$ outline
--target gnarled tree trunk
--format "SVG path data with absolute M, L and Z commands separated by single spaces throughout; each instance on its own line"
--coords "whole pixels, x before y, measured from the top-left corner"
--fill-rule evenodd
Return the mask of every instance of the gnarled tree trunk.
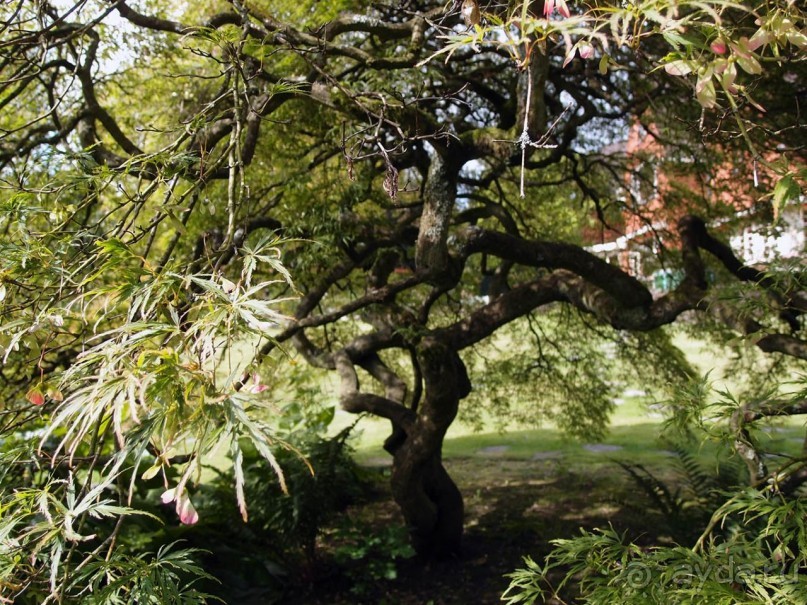
M 391 486 L 394 499 L 400 507 L 410 531 L 414 548 L 422 557 L 443 557 L 459 551 L 463 530 L 463 502 L 461 493 L 442 465 L 441 452 L 445 434 L 457 414 L 459 401 L 470 393 L 470 384 L 465 367 L 456 350 L 438 338 L 426 335 L 416 346 L 416 362 L 424 384 L 424 396 L 416 411 L 403 405 L 406 393 L 403 381 L 383 363 L 375 351 L 368 351 L 359 346 L 348 347 L 331 356 L 332 368 L 338 371 L 341 377 L 340 402 L 343 408 L 352 413 L 368 412 L 390 420 L 395 430 L 385 445 L 393 456 Z M 357 364 L 386 386 L 385 396 L 360 392 L 356 368 Z
M 470 393 L 470 385 L 464 365 L 456 352 L 435 338 L 427 337 L 419 344 L 417 359 L 425 383 L 425 397 L 418 410 L 416 420 L 407 433 L 406 439 L 395 448 L 391 481 L 393 496 L 400 507 L 410 531 L 414 548 L 420 555 L 442 557 L 453 554 L 459 550 L 463 531 L 463 515 L 464 507 L 461 493 L 442 465 L 441 453 L 444 436 L 456 415 L 459 401 Z

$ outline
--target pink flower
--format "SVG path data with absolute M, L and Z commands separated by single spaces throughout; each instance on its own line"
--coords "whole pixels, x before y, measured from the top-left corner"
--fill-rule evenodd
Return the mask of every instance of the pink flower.
M 266 385 L 261 383 L 260 376 L 256 373 L 252 373 L 252 386 L 249 387 L 249 392 L 254 394 L 262 392 L 270 388 Z
M 550 17 L 556 7 L 561 15 L 566 18 L 570 17 L 570 12 L 566 0 L 545 0 L 543 14 L 546 18 Z
M 191 502 L 189 497 L 183 489 L 178 495 L 176 488 L 165 490 L 161 496 L 161 501 L 166 504 L 176 501 L 176 511 L 182 524 L 187 525 L 192 525 L 198 522 L 199 516 L 196 510 Z
M 44 405 L 45 401 L 44 393 L 38 388 L 33 388 L 26 393 L 26 398 L 33 406 L 40 406 Z
M 186 496 L 177 500 L 177 510 L 181 523 L 185 525 L 192 525 L 198 522 L 199 518 L 198 514 L 191 502 L 189 497 Z
M 771 37 L 770 33 L 760 28 L 747 42 L 747 48 L 752 51 L 756 50 L 762 46 L 770 42 Z
M 167 504 L 174 501 L 176 499 L 175 488 L 171 488 L 163 492 L 161 496 L 161 500 L 163 504 Z
M 711 43 L 710 47 L 712 51 L 716 54 L 721 55 L 725 54 L 727 51 L 727 46 L 725 42 L 719 39 Z
M 571 45 L 571 41 L 568 36 L 564 36 L 567 48 L 567 52 L 566 57 L 563 63 L 563 67 L 566 67 L 573 59 L 576 53 L 584 60 L 592 57 L 594 53 L 594 47 L 589 43 L 584 41 L 580 41 L 572 47 Z
M 731 94 L 735 94 L 739 91 L 735 85 L 737 74 L 736 64 L 730 62 L 722 72 L 722 84 L 726 91 Z

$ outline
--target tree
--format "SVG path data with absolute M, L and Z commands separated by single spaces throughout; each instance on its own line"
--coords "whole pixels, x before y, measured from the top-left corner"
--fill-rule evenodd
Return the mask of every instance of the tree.
M 187 488 L 207 448 L 220 437 L 229 437 L 237 464 L 239 433 L 267 446 L 272 434 L 248 414 L 247 392 L 263 385 L 254 375 L 279 346 L 291 345 L 311 364 L 338 373 L 342 408 L 391 421 L 392 490 L 420 554 L 447 555 L 459 549 L 463 527 L 461 494 L 441 463 L 442 439 L 474 385 L 462 354 L 508 325 L 561 304 L 623 333 L 650 334 L 669 352 L 660 328 L 692 310 L 718 316 L 734 329 L 753 334 L 761 350 L 807 359 L 801 315 L 806 308 L 801 276 L 749 268 L 710 233 L 706 219 L 686 214 L 678 224 L 679 251 L 666 251 L 685 274 L 676 290 L 655 298 L 638 278 L 586 251 L 580 232 L 593 215 L 604 225 L 630 210 L 629 158 L 606 149 L 638 121 L 681 158 L 681 170 L 713 171 L 737 147 L 768 176 L 776 208 L 798 197 L 805 160 L 798 108 L 803 96 L 804 13 L 792 0 L 738 5 L 719 2 L 606 3 L 442 3 L 416 0 L 390 4 L 242 1 L 182 4 L 89 0 L 70 2 L 20 1 L 3 6 L 1 171 L 4 182 L 2 310 L 6 428 L 39 419 L 58 440 L 44 448 L 58 467 L 101 439 L 110 439 L 114 473 L 153 454 L 157 474 L 170 464 L 172 447 L 186 437 L 195 439 L 174 495 L 179 513 L 188 518 Z M 774 311 L 728 305 L 707 282 L 703 250 L 747 289 L 775 300 Z M 245 362 L 230 351 L 244 342 L 255 348 Z

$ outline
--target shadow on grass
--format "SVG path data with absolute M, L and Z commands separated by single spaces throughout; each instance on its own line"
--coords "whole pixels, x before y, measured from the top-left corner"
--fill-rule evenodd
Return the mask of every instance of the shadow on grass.
M 332 569 L 330 575 L 296 587 L 281 601 L 288 605 L 343 605 L 360 603 L 410 605 L 496 604 L 509 581 L 503 576 L 519 567 L 525 554 L 540 562 L 551 548 L 551 540 L 579 535 L 580 528 L 612 527 L 640 546 L 668 542 L 665 519 L 617 462 L 640 464 L 672 485 L 680 480 L 680 469 L 668 443 L 659 438 L 660 423 L 652 422 L 613 427 L 602 444 L 582 443 L 561 436 L 555 429 L 544 429 L 465 435 L 445 440 L 445 465 L 464 495 L 466 532 L 463 551 L 459 558 L 425 564 L 414 559 L 395 560 L 395 578 L 377 579 L 369 570 L 361 577 L 368 560 L 357 561 L 350 568 Z M 376 478 L 373 498 L 346 510 L 342 521 L 348 520 L 368 536 L 383 535 L 392 526 L 404 524 L 388 490 L 390 456 L 367 449 L 359 453 L 358 460 L 371 461 Z M 338 547 L 326 531 L 319 548 L 325 562 Z M 717 457 L 713 447 L 693 445 L 706 464 Z M 780 430 L 771 438 L 783 442 L 794 439 L 788 431 Z
M 397 578 L 366 585 L 361 595 L 332 579 L 325 585 L 311 585 L 299 599 L 287 603 L 302 604 L 392 603 L 404 605 L 446 605 L 474 603 L 497 603 L 508 582 L 504 576 L 519 566 L 524 555 L 540 560 L 550 550 L 550 540 L 570 537 L 578 533 L 580 528 L 613 527 L 642 542 L 650 543 L 659 538 L 653 533 L 660 525 L 658 517 L 635 493 L 635 486 L 613 459 L 640 460 L 649 467 L 671 466 L 671 458 L 657 439 L 658 424 L 616 427 L 604 444 L 620 447 L 606 452 L 586 449 L 584 444 L 559 437 L 555 430 L 537 430 L 465 436 L 447 440 L 445 462 L 447 469 L 462 490 L 465 502 L 466 535 L 462 555 L 455 559 L 424 564 L 413 559 L 397 561 Z M 349 509 L 346 513 L 370 535 L 402 521 L 386 487 L 389 469 L 375 458 L 379 489 L 373 501 Z M 536 459 L 535 454 L 548 451 L 558 454 Z M 323 550 L 327 555 L 328 545 L 325 541 Z

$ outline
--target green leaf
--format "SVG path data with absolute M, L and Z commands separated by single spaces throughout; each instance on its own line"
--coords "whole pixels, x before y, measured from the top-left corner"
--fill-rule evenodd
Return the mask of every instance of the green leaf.
M 608 70 L 609 58 L 608 54 L 604 53 L 599 62 L 598 69 L 600 74 L 605 75 Z
M 183 235 L 187 234 L 187 230 L 185 226 L 172 210 L 166 208 L 166 213 L 171 223 L 178 232 Z
M 798 184 L 795 180 L 792 175 L 788 174 L 780 179 L 775 186 L 773 194 L 773 206 L 774 216 L 778 217 L 781 211 L 788 202 L 792 200 L 797 200 L 801 194 L 801 190 Z
M 161 463 L 157 463 L 145 471 L 144 472 L 141 477 L 143 481 L 147 481 L 155 477 L 159 472 L 162 467 Z
M 762 73 L 762 68 L 756 57 L 752 53 L 746 54 L 737 54 L 736 57 L 737 64 L 745 71 L 750 74 L 757 75 Z
M 676 50 L 680 50 L 682 46 L 687 45 L 688 42 L 684 36 L 679 33 L 675 31 L 665 31 L 662 35 L 667 42 Z
M 708 109 L 713 108 L 716 104 L 716 90 L 713 82 L 710 77 L 708 80 L 703 80 L 699 81 L 696 90 L 696 96 L 698 101 L 703 108 Z

